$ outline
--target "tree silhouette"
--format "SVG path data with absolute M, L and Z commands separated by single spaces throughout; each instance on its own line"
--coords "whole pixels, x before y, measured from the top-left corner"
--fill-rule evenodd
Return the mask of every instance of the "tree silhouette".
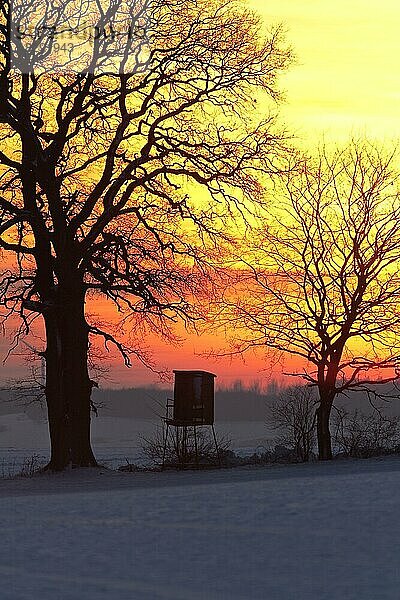
M 317 434 L 320 459 L 331 459 L 332 453 L 329 420 L 336 395 L 396 380 L 399 376 L 398 364 L 400 349 L 400 277 L 398 271 L 400 255 L 400 207 L 399 178 L 396 169 L 397 152 L 388 154 L 367 143 L 354 143 L 331 154 L 322 151 L 316 161 L 305 161 L 302 168 L 288 177 L 282 190 L 275 189 L 277 202 L 268 218 L 262 223 L 257 235 L 253 233 L 253 247 L 248 250 L 244 268 L 238 274 L 236 284 L 241 293 L 227 292 L 222 320 L 235 328 L 233 352 L 243 353 L 254 347 L 267 347 L 280 354 L 289 354 L 300 358 L 305 369 L 295 373 L 319 391 L 317 411 Z
M 117 346 L 129 363 L 129 349 L 112 332 L 89 323 L 84 309 L 87 297 L 102 295 L 112 300 L 120 310 L 161 333 L 168 332 L 169 322 L 177 318 L 193 319 L 192 300 L 205 284 L 205 248 L 216 241 L 233 214 L 243 214 L 262 190 L 255 177 L 260 169 L 271 169 L 275 154 L 280 152 L 280 138 L 273 135 L 271 115 L 260 122 L 251 117 L 256 96 L 277 100 L 276 77 L 290 63 L 290 51 L 284 47 L 279 27 L 263 40 L 259 18 L 231 1 L 179 0 L 142 0 L 128 5 L 121 1 L 83 3 L 78 11 L 73 1 L 34 3 L 1 4 L 0 45 L 2 67 L 0 86 L 0 208 L 1 212 L 0 243 L 6 263 L 1 283 L 1 294 L 7 315 L 19 313 L 26 333 L 37 316 L 43 320 L 46 339 L 46 395 L 52 451 L 49 468 L 59 470 L 68 465 L 96 465 L 90 442 L 90 399 L 92 384 L 87 367 L 89 335 L 98 335 Z M 66 32 L 73 36 L 65 42 Z

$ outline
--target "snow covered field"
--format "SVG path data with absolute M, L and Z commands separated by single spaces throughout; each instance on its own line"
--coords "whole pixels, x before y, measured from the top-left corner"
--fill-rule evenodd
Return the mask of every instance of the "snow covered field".
M 92 437 L 93 445 L 97 459 L 108 466 L 115 468 L 127 462 L 141 462 L 141 437 L 153 437 L 160 420 L 144 420 L 101 416 L 92 420 Z M 0 415 L 0 478 L 15 474 L 20 471 L 24 462 L 34 455 L 45 464 L 49 454 L 49 438 L 47 422 L 43 419 L 39 420 L 30 419 L 26 414 L 19 414 Z M 216 424 L 216 430 L 218 434 L 232 439 L 232 449 L 241 452 L 252 451 L 258 446 L 266 445 L 271 435 L 263 422 L 250 421 L 248 422 L 221 422 Z
M 0 549 L 1 600 L 163 600 L 397 600 L 400 596 L 400 457 L 359 461 L 336 461 L 332 463 L 197 472 L 128 474 L 102 470 L 94 473 L 83 470 L 57 475 L 41 475 L 32 479 L 0 480 L 0 523 L 2 538 Z

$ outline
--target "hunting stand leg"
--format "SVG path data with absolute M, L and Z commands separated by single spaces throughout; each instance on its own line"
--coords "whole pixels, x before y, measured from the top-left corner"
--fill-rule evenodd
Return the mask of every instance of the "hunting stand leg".
M 167 446 L 169 430 L 169 425 L 170 424 L 166 423 L 166 430 L 164 438 L 163 454 L 162 461 L 162 465 L 161 470 L 164 470 L 165 462 L 166 446 Z
M 214 425 L 212 425 L 212 429 L 213 435 L 218 461 L 219 468 L 221 468 L 221 459 L 218 444 L 216 436 L 215 431 Z
M 198 451 L 197 434 L 196 425 L 193 426 L 194 434 L 195 452 L 195 458 L 197 470 L 199 467 L 199 460 Z

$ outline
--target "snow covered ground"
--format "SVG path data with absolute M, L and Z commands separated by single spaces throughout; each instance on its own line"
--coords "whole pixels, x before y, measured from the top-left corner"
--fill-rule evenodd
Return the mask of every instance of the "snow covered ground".
M 0 523 L 1 533 L 0 558 L 1 600 L 339 600 L 398 600 L 400 596 L 400 457 L 359 461 L 336 461 L 332 463 L 178 473 L 120 473 L 101 470 L 94 473 L 81 470 L 58 475 L 0 481 Z

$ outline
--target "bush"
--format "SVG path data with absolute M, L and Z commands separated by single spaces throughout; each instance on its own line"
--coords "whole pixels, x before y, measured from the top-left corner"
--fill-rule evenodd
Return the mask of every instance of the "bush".
M 202 428 L 197 428 L 195 436 L 193 427 L 186 427 L 186 434 L 180 429 L 170 427 L 164 455 L 164 443 L 165 429 L 159 427 L 152 438 L 142 438 L 142 457 L 150 464 L 158 467 L 162 466 L 164 456 L 164 468 L 184 468 L 188 466 L 212 466 L 224 463 L 229 454 L 229 449 L 232 441 L 224 437 L 217 436 L 217 449 L 211 432 Z
M 41 471 L 47 462 L 45 457 L 35 454 L 28 457 L 24 457 L 21 462 L 15 459 L 12 463 L 7 462 L 4 460 L 0 467 L 0 479 L 9 479 L 21 477 L 27 478 L 32 477 L 37 473 Z
M 315 429 L 315 415 L 317 403 L 314 391 L 310 388 L 303 386 L 294 386 L 284 390 L 272 404 L 267 408 L 267 425 L 279 433 L 275 440 L 277 444 L 277 448 L 283 447 L 289 456 L 301 462 L 307 462 L 312 455 L 315 445 L 316 440 Z
M 386 454 L 397 451 L 400 443 L 400 416 L 388 416 L 377 410 L 370 414 L 365 414 L 357 410 L 350 412 L 341 409 L 337 409 L 332 419 L 334 430 L 334 444 L 336 451 L 346 456 L 364 458 Z

